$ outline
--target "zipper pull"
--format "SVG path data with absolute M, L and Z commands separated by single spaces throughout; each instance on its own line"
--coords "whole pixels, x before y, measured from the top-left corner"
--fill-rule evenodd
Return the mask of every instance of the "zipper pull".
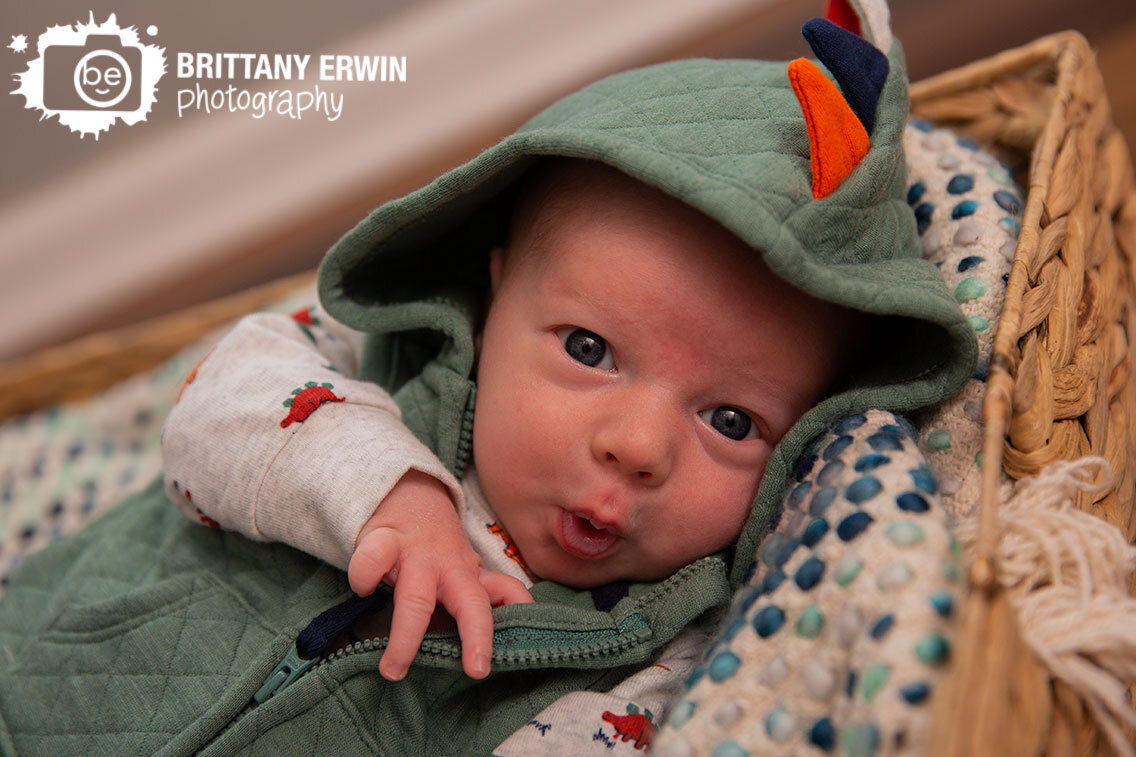
M 318 656 L 311 659 L 301 659 L 295 641 L 284 658 L 277 666 L 264 682 L 254 696 L 254 701 L 259 704 L 263 703 L 273 696 L 282 691 L 309 669 L 317 664 L 319 660 Z

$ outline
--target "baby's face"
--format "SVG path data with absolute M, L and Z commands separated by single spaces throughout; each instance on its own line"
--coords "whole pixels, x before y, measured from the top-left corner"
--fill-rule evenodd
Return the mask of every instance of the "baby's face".
M 508 250 L 493 252 L 491 270 L 494 293 L 482 338 L 474 432 L 474 460 L 486 496 L 530 568 L 539 577 L 579 587 L 662 578 L 695 559 L 727 547 L 736 540 L 748 516 L 766 462 L 777 441 L 814 402 L 832 377 L 836 310 L 792 289 L 755 261 L 758 256 L 721 227 L 690 208 L 611 169 L 585 164 L 562 169 L 526 227 L 515 233 Z

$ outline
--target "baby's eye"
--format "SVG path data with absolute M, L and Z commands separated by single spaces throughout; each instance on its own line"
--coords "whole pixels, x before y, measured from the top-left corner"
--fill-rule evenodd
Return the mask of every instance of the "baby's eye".
M 561 341 L 567 354 L 576 361 L 590 367 L 595 367 L 609 371 L 614 369 L 614 359 L 604 339 L 597 334 L 582 328 L 567 327 L 558 330 L 557 334 Z
M 757 437 L 755 425 L 746 413 L 732 406 L 719 406 L 711 409 L 704 410 L 699 413 L 700 417 L 721 434 L 727 438 L 739 441 Z

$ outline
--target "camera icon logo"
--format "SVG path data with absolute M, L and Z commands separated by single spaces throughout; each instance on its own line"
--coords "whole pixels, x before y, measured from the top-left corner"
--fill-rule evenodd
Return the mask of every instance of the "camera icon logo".
M 142 54 L 140 47 L 123 45 L 118 35 L 92 35 L 87 36 L 86 45 L 53 45 L 43 49 L 44 83 L 43 97 L 45 106 L 54 110 L 80 110 L 89 109 L 133 111 L 138 108 L 140 100 L 140 87 L 136 72 L 141 70 Z
M 52 26 L 39 36 L 37 46 L 41 57 L 29 62 L 28 69 L 15 75 L 21 85 L 11 93 L 24 95 L 28 107 L 41 110 L 45 117 L 55 115 L 59 121 L 81 136 L 92 133 L 96 138 L 119 120 L 131 125 L 145 119 L 156 100 L 157 83 L 166 71 L 164 48 L 140 42 L 138 31 L 133 27 L 120 28 L 113 13 L 105 22 L 96 23 L 92 13 L 88 23 L 78 22 L 72 26 Z M 151 25 L 146 32 L 156 36 L 157 29 Z

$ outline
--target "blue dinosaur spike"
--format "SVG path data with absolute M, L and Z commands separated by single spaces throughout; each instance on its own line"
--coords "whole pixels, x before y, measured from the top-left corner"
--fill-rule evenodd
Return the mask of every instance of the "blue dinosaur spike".
M 874 126 L 876 107 L 889 70 L 887 56 L 864 39 L 822 18 L 813 18 L 802 27 L 802 34 L 816 55 L 835 77 L 847 102 L 870 135 Z

